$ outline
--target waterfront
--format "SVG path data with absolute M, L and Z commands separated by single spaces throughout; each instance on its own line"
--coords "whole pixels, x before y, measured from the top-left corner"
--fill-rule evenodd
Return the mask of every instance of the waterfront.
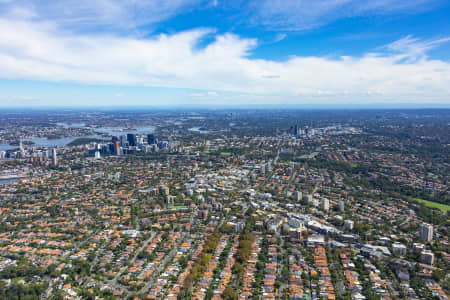
M 8 144 L 0 144 L 0 151 L 4 151 L 9 150 L 16 149 L 19 147 L 15 146 L 12 146 Z
M 0 177 L 0 186 L 3 185 L 8 185 L 13 184 L 21 180 L 22 179 L 24 178 L 22 177 L 16 177 L 12 178 L 8 178 L 2 179 Z
M 49 139 L 45 137 L 40 137 L 26 138 L 22 140 L 25 142 L 32 142 L 33 144 L 25 147 L 45 147 L 49 148 L 56 147 L 62 147 L 66 146 L 75 140 L 79 138 L 104 139 L 105 137 L 125 135 L 128 133 L 141 134 L 147 134 L 154 133 L 156 126 L 138 126 L 133 128 L 111 127 L 104 127 L 94 128 L 85 126 L 85 124 L 77 124 L 57 123 L 57 125 L 70 127 L 77 128 L 81 128 L 90 129 L 100 134 L 98 134 L 83 136 L 76 136 L 66 137 L 54 139 Z M 4 151 L 18 148 L 18 146 L 14 146 L 7 144 L 0 144 L 0 151 Z

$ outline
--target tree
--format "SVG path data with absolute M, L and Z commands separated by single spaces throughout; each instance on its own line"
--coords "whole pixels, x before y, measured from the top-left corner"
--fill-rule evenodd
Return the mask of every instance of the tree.
M 238 277 L 240 277 L 241 273 L 242 275 L 244 271 L 244 267 L 239 263 L 237 262 L 233 265 L 232 269 L 234 270 L 232 270 L 234 274 L 238 274 Z
M 228 285 L 225 289 L 222 294 L 223 299 L 226 300 L 234 300 L 238 298 L 237 294 L 234 289 L 233 289 L 231 285 Z
M 446 274 L 443 270 L 439 269 L 435 269 L 432 274 L 434 280 L 439 281 L 445 278 Z

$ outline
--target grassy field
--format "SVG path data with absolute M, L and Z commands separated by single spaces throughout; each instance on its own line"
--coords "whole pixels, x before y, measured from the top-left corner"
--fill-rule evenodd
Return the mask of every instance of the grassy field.
M 438 203 L 418 198 L 413 198 L 413 200 L 414 200 L 421 203 L 425 204 L 425 206 L 432 208 L 437 208 L 441 210 L 441 211 L 445 213 L 449 210 L 450 210 L 450 206 L 445 204 Z
M 168 209 L 174 209 L 185 208 L 185 209 L 189 207 L 183 206 L 168 206 Z

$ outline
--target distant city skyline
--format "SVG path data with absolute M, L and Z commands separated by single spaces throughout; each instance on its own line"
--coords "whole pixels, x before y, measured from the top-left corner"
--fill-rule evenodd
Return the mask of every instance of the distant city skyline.
M 221 107 L 284 106 L 318 108 L 393 108 L 450 107 L 450 3 L 442 0 L 374 0 L 369 2 L 352 0 L 288 1 L 265 0 L 233 1 L 209 0 L 142 0 L 138 1 L 98 0 L 62 1 L 0 0 L 0 107 L 109 107 L 132 106 L 167 107 Z

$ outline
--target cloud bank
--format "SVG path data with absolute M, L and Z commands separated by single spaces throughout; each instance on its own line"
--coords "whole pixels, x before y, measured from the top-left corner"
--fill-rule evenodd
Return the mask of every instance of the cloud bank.
M 250 55 L 259 41 L 230 34 L 216 35 L 212 29 L 196 29 L 171 35 L 161 34 L 145 39 L 118 36 L 109 34 L 72 34 L 61 30 L 54 24 L 46 22 L 35 22 L 0 19 L 0 78 L 40 80 L 54 82 L 67 81 L 95 84 L 135 85 L 231 92 L 271 96 L 275 95 L 301 99 L 323 98 L 350 99 L 357 97 L 374 97 L 380 100 L 388 99 L 414 101 L 425 101 L 430 100 L 447 101 L 450 94 L 450 63 L 430 59 L 425 55 L 427 51 L 449 40 L 445 37 L 437 40 L 421 41 L 409 36 L 384 47 L 380 51 L 366 54 L 360 57 L 343 56 L 338 58 L 322 57 L 292 57 L 283 62 L 261 59 L 252 59 Z M 202 48 L 197 46 L 204 38 L 212 36 L 214 41 Z
M 317 27 L 341 18 L 363 15 L 421 11 L 441 0 L 374 0 L 370 1 L 344 0 L 318 0 L 314 1 L 296 0 L 233 0 L 228 2 L 205 0 L 41 0 L 0 0 L 0 78 L 91 84 L 134 86 L 147 86 L 198 90 L 187 95 L 219 102 L 223 95 L 233 93 L 266 102 L 290 99 L 291 103 L 302 100 L 321 101 L 372 98 L 377 101 L 434 101 L 447 102 L 450 94 L 450 67 L 448 62 L 430 59 L 426 53 L 432 49 L 450 41 L 449 37 L 426 40 L 408 36 L 360 56 L 344 56 L 336 58 L 324 56 L 292 57 L 283 61 L 252 58 L 252 51 L 258 47 L 258 40 L 247 38 L 234 34 L 217 34 L 215 28 L 199 28 L 177 33 L 153 35 L 144 38 L 135 32 L 144 26 L 160 23 L 176 15 L 196 9 L 227 7 L 238 14 L 243 13 L 247 15 L 245 19 L 273 29 L 302 30 Z M 288 34 L 281 32 L 276 35 L 274 43 L 284 40 Z

